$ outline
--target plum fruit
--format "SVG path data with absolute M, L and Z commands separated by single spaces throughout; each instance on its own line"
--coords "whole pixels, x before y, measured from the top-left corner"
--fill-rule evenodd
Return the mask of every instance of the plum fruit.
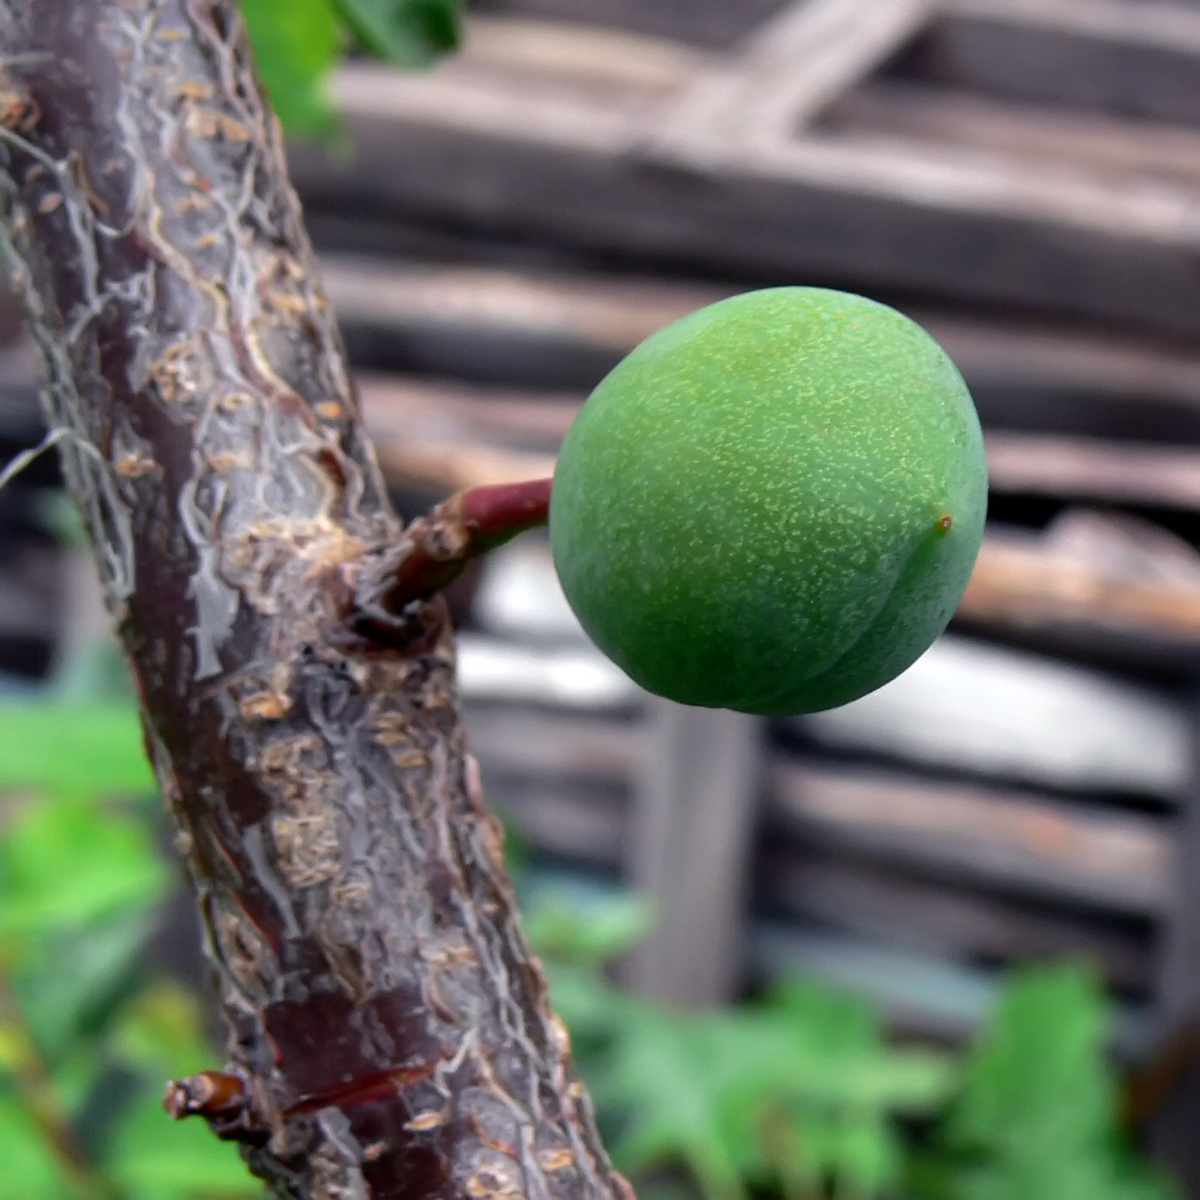
M 566 597 L 585 630 L 602 650 L 647 690 L 683 703 L 775 715 L 816 711 L 846 703 L 886 683 L 917 659 L 947 625 L 965 589 L 981 543 L 986 507 L 986 466 L 981 428 L 969 392 L 953 363 L 928 333 L 892 308 L 855 295 L 819 288 L 781 287 L 741 294 L 694 312 L 651 336 L 617 365 L 592 393 L 564 442 L 553 482 L 549 519 L 554 562 Z

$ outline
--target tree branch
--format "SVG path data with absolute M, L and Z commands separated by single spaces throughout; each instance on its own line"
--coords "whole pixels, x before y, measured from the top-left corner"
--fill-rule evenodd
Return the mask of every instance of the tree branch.
M 599 1145 L 589 1102 L 570 1065 L 567 1033 L 548 1006 L 543 976 L 521 933 L 501 858 L 501 828 L 483 807 L 477 768 L 466 752 L 454 691 L 454 649 L 443 603 L 420 586 L 406 616 L 421 636 L 386 645 L 349 624 L 363 584 L 387 561 L 406 580 L 405 553 L 431 560 L 432 533 L 402 536 L 367 440 L 285 167 L 277 127 L 258 90 L 240 17 L 233 0 L 0 0 L 0 191 L 9 262 L 45 363 L 45 408 L 97 555 L 106 599 L 140 687 L 146 739 L 196 892 L 228 1029 L 228 1066 L 191 1107 L 230 1119 L 252 1166 L 280 1195 L 315 1200 L 603 1200 L 628 1194 Z M 487 542 L 486 521 L 470 533 L 472 503 L 461 501 L 469 541 Z

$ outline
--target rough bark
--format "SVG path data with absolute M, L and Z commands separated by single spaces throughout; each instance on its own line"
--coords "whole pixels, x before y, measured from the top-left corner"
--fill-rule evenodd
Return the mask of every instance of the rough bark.
M 177 1109 L 207 1113 L 281 1195 L 310 1198 L 598 1198 L 627 1194 L 598 1142 L 588 1101 L 570 1066 L 567 1033 L 548 1007 L 542 974 L 520 932 L 501 858 L 501 829 L 485 809 L 455 703 L 453 641 L 440 598 L 415 601 L 386 629 L 356 620 L 355 598 L 365 581 L 394 572 L 403 534 L 364 436 L 339 341 L 286 176 L 277 127 L 259 92 L 233 0 L 0 0 L 0 187 L 8 257 L 46 366 L 46 415 L 61 430 L 64 469 L 95 546 L 108 604 L 139 683 L 148 745 L 197 894 L 229 1032 L 227 1067 L 176 1092 Z

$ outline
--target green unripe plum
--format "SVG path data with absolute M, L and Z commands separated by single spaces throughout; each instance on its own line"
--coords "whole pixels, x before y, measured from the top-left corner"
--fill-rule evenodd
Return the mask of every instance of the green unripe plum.
M 775 715 L 811 712 L 844 704 L 888 682 L 921 655 L 947 624 L 965 589 L 981 543 L 986 507 L 986 467 L 981 427 L 965 383 L 947 355 L 918 325 L 886 305 L 826 289 L 787 287 L 742 294 L 692 313 L 640 343 L 594 390 L 564 442 L 553 482 L 549 521 L 555 565 L 566 597 L 585 630 L 602 650 L 647 690 L 683 703 Z

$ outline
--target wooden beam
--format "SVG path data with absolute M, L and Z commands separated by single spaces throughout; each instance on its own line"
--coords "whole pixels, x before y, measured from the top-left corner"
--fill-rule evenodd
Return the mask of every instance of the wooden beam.
M 611 27 L 671 38 L 700 46 L 723 48 L 732 44 L 779 8 L 781 0 L 669 0 L 570 0 L 483 0 L 471 8 L 504 15 L 507 21 L 516 15 L 535 18 L 585 22 L 588 32 L 602 32 Z M 468 18 L 468 39 L 472 28 L 474 18 Z
M 1065 104 L 1171 123 L 1194 124 L 1200 117 L 1200 92 L 1195 85 L 1200 66 L 1200 13 L 1193 4 L 1117 0 L 948 0 L 941 18 L 933 23 L 917 56 L 917 69 L 941 82 L 1055 104 Z
M 634 788 L 634 800 L 627 842 L 628 884 L 655 900 L 658 918 L 650 937 L 636 949 L 625 966 L 625 978 L 636 989 L 677 1004 L 712 1004 L 731 1001 L 742 982 L 742 926 L 749 853 L 757 816 L 760 721 L 726 710 L 690 708 L 653 697 L 649 700 L 649 747 Z
M 959 619 L 999 628 L 1007 626 L 1049 632 L 1071 625 L 1119 634 L 1142 633 L 1173 641 L 1178 648 L 1200 646 L 1200 587 L 1194 578 L 1150 578 L 1116 564 L 1102 564 L 1039 544 L 1038 540 L 992 536 L 986 542 L 959 610 Z
M 597 25 L 588 19 L 590 4 L 572 18 L 565 13 L 566 19 L 531 19 L 527 16 L 490 16 L 474 11 L 466 17 L 464 44 L 455 57 L 457 64 L 570 79 L 598 89 L 649 95 L 667 94 L 689 83 L 696 74 L 710 67 L 712 55 L 683 41 Z
M 1177 548 L 1148 526 L 1126 536 L 1114 526 L 1109 537 L 1091 536 L 1086 554 L 1074 543 L 994 532 L 987 537 L 956 619 L 962 624 L 1016 635 L 1112 661 L 1143 662 L 1182 670 L 1200 662 L 1200 562 L 1183 564 Z M 365 414 L 384 470 L 395 486 L 441 496 L 463 487 L 510 482 L 552 474 L 555 448 L 579 410 L 580 398 L 532 399 L 530 394 L 366 376 L 361 383 Z M 1200 451 L 1106 441 L 992 433 L 987 438 L 992 487 L 998 492 L 1200 511 Z
M 1130 178 L 1157 178 L 1194 185 L 1200 177 L 1200 133 L 1195 128 L 1161 125 L 1079 109 L 1062 109 L 932 84 L 884 77 L 866 81 L 840 97 L 821 114 L 820 129 L 854 140 L 891 139 L 911 144 L 925 142 L 954 147 L 973 154 L 1040 160 L 1056 171 L 1066 165 L 1093 175 Z
M 530 399 L 528 393 L 485 393 L 464 384 L 441 384 L 364 375 L 358 382 L 365 420 L 374 442 L 379 463 L 393 486 L 443 497 L 463 488 L 545 477 L 553 473 L 558 445 L 578 410 L 579 399 L 567 404 Z M 539 452 L 538 445 L 553 447 Z
M 642 765 L 646 740 L 636 722 L 521 707 L 471 704 L 466 711 L 470 748 L 487 771 L 508 776 L 540 776 L 552 779 L 598 782 L 614 788 L 627 788 Z
M 771 813 L 814 848 L 858 851 L 884 863 L 917 865 L 948 879 L 986 882 L 1013 892 L 1071 900 L 1111 911 L 1158 915 L 1166 911 L 1172 896 L 1176 854 L 1169 823 L 1145 816 L 977 786 L 902 780 L 879 773 L 774 762 L 769 770 Z
M 957 1040 L 975 1036 L 1001 995 L 1001 972 L 900 949 L 867 938 L 849 938 L 820 931 L 798 930 L 769 922 L 754 925 L 750 940 L 753 960 L 760 976 L 810 974 L 873 1001 L 897 1034 Z M 1118 1004 L 1115 1039 L 1117 1051 L 1127 1057 L 1143 1057 L 1156 1026 L 1147 1005 Z
M 814 977 L 871 1002 L 896 1034 L 955 1041 L 972 1037 L 991 1012 L 1000 991 L 999 970 L 966 965 L 937 956 L 910 951 L 872 939 L 853 937 L 772 922 L 759 922 L 750 929 L 749 954 L 758 979 L 803 975 Z
M 1149 932 L 1135 933 L 1124 924 L 1100 921 L 1050 908 L 1021 897 L 1004 898 L 959 886 L 946 886 L 889 868 L 835 856 L 809 854 L 776 845 L 756 870 L 758 898 L 771 911 L 782 911 L 808 922 L 917 951 L 959 960 L 1015 963 L 1084 955 L 1101 965 L 1110 983 L 1126 991 L 1151 992 L 1156 982 Z
M 519 389 L 486 388 L 366 374 L 358 377 L 367 419 L 387 469 L 410 484 L 438 491 L 483 483 L 506 482 L 552 472 L 554 454 L 584 402 L 580 395 L 549 396 Z M 1200 512 L 1200 449 L 1112 440 L 992 431 L 986 437 L 992 491 Z
M 466 701 L 534 705 L 585 712 L 629 713 L 638 709 L 643 695 L 621 670 L 591 646 L 538 648 L 522 646 L 468 632 L 459 634 L 457 659 L 459 692 Z
M 1197 188 L 1156 181 L 1154 187 L 1073 175 L 1015 156 L 1001 163 L 920 144 L 869 151 L 829 135 L 801 137 L 786 144 L 747 144 L 727 158 L 699 155 L 682 142 L 669 151 L 645 137 L 652 101 L 589 90 L 585 81 L 472 66 L 466 61 L 425 75 L 404 75 L 366 64 L 350 65 L 334 88 L 358 152 L 336 163 L 321 152 L 296 146 L 293 171 L 310 208 L 344 211 L 350 195 L 358 212 L 437 216 L 481 228 L 593 248 L 646 254 L 756 273 L 763 281 L 837 280 L 868 288 L 901 287 L 1130 321 L 1192 335 L 1200 328 L 1200 280 L 1192 269 Z
M 793 0 L 745 39 L 728 58 L 697 74 L 693 81 L 668 100 L 661 112 L 647 117 L 648 138 L 670 155 L 672 145 L 681 141 L 693 145 L 692 155 L 712 145 L 720 157 L 736 154 L 743 145 L 787 142 L 830 101 L 857 82 L 913 34 L 935 8 L 935 0 Z
M 1176 806 L 1186 795 L 1191 768 L 1187 717 L 1171 693 L 1129 683 L 1094 669 L 1055 661 L 1047 657 L 951 635 L 939 639 L 914 665 L 882 688 L 840 708 L 789 720 L 787 724 L 809 739 L 836 752 L 897 760 L 935 771 L 1011 780 L 1086 795 L 1124 795 Z
M 729 295 L 732 289 L 711 285 L 671 282 L 653 278 L 509 269 L 399 261 L 381 262 L 358 256 L 327 254 L 321 260 L 323 282 L 341 321 L 352 328 L 365 326 L 410 333 L 426 329 L 444 330 L 466 336 L 499 335 L 509 340 L 568 341 L 622 356 L 655 331 L 694 310 Z
M 633 346 L 671 321 L 729 294 L 730 289 L 712 285 L 591 274 L 397 262 L 382 264 L 352 256 L 328 255 L 323 261 L 326 285 L 351 343 L 369 361 L 382 359 L 397 368 L 539 383 L 548 376 L 585 392 Z M 1200 357 L 1190 348 L 1148 344 L 1129 338 L 1005 319 L 983 320 L 931 309 L 907 310 L 944 345 L 976 393 L 984 418 L 1002 426 L 1200 442 Z
M 986 436 L 990 487 L 999 492 L 1130 504 L 1200 512 L 1200 448 L 1140 444 L 1122 441 L 997 432 Z
M 1048 909 L 1019 894 L 1004 898 L 916 877 L 892 864 L 813 853 L 781 841 L 777 829 L 755 871 L 755 894 L 760 905 L 903 947 L 957 958 L 1017 961 L 1084 951 L 1102 963 L 1112 982 L 1125 989 L 1147 990 L 1155 979 L 1147 937 L 1093 917 Z M 625 810 L 614 806 L 613 794 L 628 788 L 646 749 L 646 738 L 629 722 L 473 704 L 466 713 L 471 746 L 489 783 L 505 801 L 505 809 L 527 840 L 541 850 L 608 867 L 615 866 L 625 838 Z M 1047 817 L 1040 799 L 1028 796 L 1024 813 L 1036 846 L 1064 844 L 1057 811 Z M 893 774 L 888 785 L 898 805 L 913 788 L 926 790 L 926 782 Z M 993 818 L 1011 831 L 1011 813 L 1001 806 Z M 610 792 L 581 791 L 584 783 L 604 783 Z M 782 771 L 794 769 L 785 758 L 774 758 Z M 948 873 L 959 878 L 971 872 L 961 866 Z M 992 832 L 985 826 L 977 831 L 982 842 Z M 932 787 L 944 799 L 945 785 Z
M 402 343 L 426 332 L 460 340 L 457 351 L 462 362 L 461 340 L 499 339 L 509 355 L 519 343 L 584 347 L 600 354 L 620 356 L 665 325 L 734 291 L 730 287 L 650 278 L 397 261 L 384 264 L 358 256 L 329 254 L 322 257 L 322 277 L 341 321 L 351 333 L 373 328 Z M 1068 395 L 1078 404 L 1095 395 L 1124 397 L 1133 406 L 1152 398 L 1200 410 L 1200 357 L 1189 347 L 1156 346 L 1105 331 L 1089 332 L 1046 323 L 1024 324 L 1007 316 L 986 320 L 928 308 L 905 308 L 944 345 L 972 385 L 992 389 L 1002 387 Z

